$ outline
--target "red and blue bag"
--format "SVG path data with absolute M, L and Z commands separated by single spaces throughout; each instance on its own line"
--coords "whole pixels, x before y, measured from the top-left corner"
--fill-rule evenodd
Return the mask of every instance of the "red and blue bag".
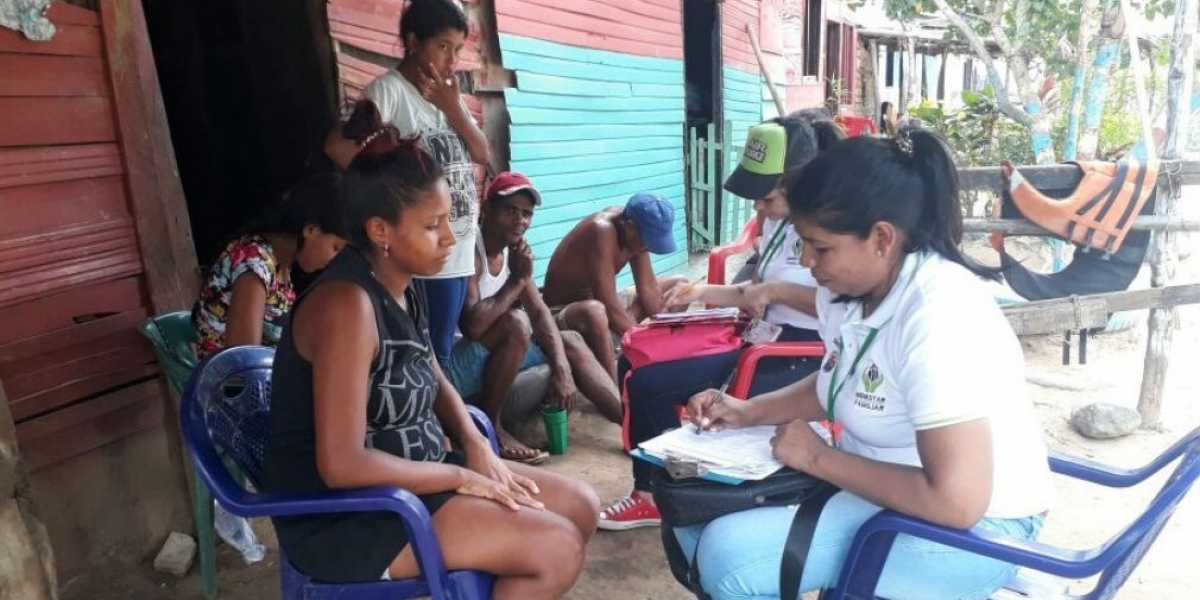
M 633 327 L 626 331 L 621 340 L 621 350 L 630 367 L 621 383 L 623 409 L 622 438 L 625 451 L 632 450 L 629 435 L 629 423 L 630 415 L 627 385 L 629 379 L 637 369 L 643 366 L 682 359 L 730 352 L 741 348 L 744 344 L 739 331 L 742 324 L 736 315 L 688 320 L 671 319 L 651 322 Z

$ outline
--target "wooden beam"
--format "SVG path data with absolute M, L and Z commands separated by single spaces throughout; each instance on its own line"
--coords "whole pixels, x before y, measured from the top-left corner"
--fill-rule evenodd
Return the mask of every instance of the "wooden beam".
M 1195 38 L 1199 32 L 1196 0 L 1178 0 L 1170 50 L 1168 77 L 1166 139 L 1163 155 L 1164 159 L 1180 159 L 1185 153 L 1196 62 Z M 1176 311 L 1168 307 L 1155 307 L 1149 314 L 1147 344 L 1138 406 L 1143 428 L 1156 429 L 1160 426 L 1160 415 L 1174 335 L 1178 318 Z M 1173 233 L 1165 232 L 1153 237 L 1148 255 L 1151 268 L 1151 284 L 1155 289 L 1172 285 L 1178 261 L 1178 241 Z M 1180 185 L 1173 185 L 1160 194 L 1155 205 L 1155 214 L 1164 217 L 1177 216 L 1182 192 Z M 1150 124 L 1147 119 L 1142 123 L 1148 140 Z M 1122 0 L 1122 10 L 1129 10 L 1128 0 Z M 1144 94 L 1139 77 L 1139 101 Z M 1143 113 L 1148 112 L 1146 104 L 1141 102 Z M 1135 61 L 1136 68 L 1141 62 Z
M 141 3 L 112 0 L 99 0 L 99 10 L 119 131 L 119 139 L 127 175 L 126 183 L 152 308 L 157 313 L 186 308 L 195 301 L 199 285 L 197 264 L 187 208 L 180 180 Z
M 1026 302 L 1005 306 L 1001 309 L 1018 335 L 1036 335 L 1102 327 L 1108 322 L 1109 313 L 1150 308 L 1155 309 L 1168 308 L 1184 304 L 1200 303 L 1200 283 L 1132 291 L 1127 291 Z
M 1073 164 L 1059 164 L 1040 166 L 1019 166 L 1020 172 L 1034 187 L 1042 191 L 1061 190 L 1073 190 L 1077 185 L 1081 177 L 1081 171 Z M 997 192 L 1004 184 L 999 167 L 971 167 L 957 169 L 962 191 L 988 190 Z M 1200 184 L 1200 161 L 1170 160 L 1160 160 L 1158 184 L 1163 187 L 1169 181 L 1185 185 Z
M 963 220 L 963 230 L 967 232 L 986 232 L 999 231 L 1009 235 L 1032 235 L 1045 236 L 1056 235 L 1029 221 L 1021 219 L 972 218 Z M 1200 231 L 1200 218 L 1192 217 L 1147 215 L 1138 217 L 1134 222 L 1130 230 L 1162 230 L 1176 232 L 1182 231 L 1187 232 Z

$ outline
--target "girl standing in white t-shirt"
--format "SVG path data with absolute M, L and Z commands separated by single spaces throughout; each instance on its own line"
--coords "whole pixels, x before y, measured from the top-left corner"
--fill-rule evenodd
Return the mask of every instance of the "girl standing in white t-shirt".
M 419 136 L 423 150 L 440 164 L 451 190 L 450 226 L 455 238 L 455 245 L 449 260 L 441 272 L 427 279 L 425 287 L 430 306 L 429 329 L 438 363 L 446 364 L 466 293 L 467 277 L 473 274 L 475 238 L 479 206 L 473 164 L 488 164 L 488 142 L 463 102 L 454 70 L 468 33 L 466 16 L 456 2 L 449 0 L 412 0 L 400 19 L 399 32 L 405 51 L 401 63 L 369 84 L 364 90 L 364 96 L 375 102 L 385 122 L 394 125 L 403 137 Z
M 694 396 L 687 407 L 693 422 L 704 429 L 778 423 L 772 443 L 774 455 L 789 466 L 828 481 L 842 488 L 822 509 L 803 569 L 801 592 L 833 587 L 858 526 L 884 507 L 949 527 L 984 529 L 1021 539 L 1036 539 L 1052 489 L 1046 452 L 1025 386 L 1021 345 L 982 282 L 997 275 L 961 253 L 962 224 L 955 167 L 943 142 L 930 132 L 910 131 L 895 139 L 859 137 L 841 141 L 785 182 L 793 223 L 804 242 L 801 261 L 821 285 L 815 302 L 827 353 L 819 371 L 793 385 L 746 401 L 723 401 L 714 389 Z M 779 596 L 781 554 L 796 508 L 759 508 L 725 516 L 704 525 L 674 529 L 685 554 L 697 562 L 703 589 L 715 599 Z M 942 598 L 986 598 L 1014 575 L 1014 565 L 900 534 L 891 549 L 875 594 L 895 600 Z M 828 419 L 834 423 L 833 445 L 818 436 L 808 423 Z

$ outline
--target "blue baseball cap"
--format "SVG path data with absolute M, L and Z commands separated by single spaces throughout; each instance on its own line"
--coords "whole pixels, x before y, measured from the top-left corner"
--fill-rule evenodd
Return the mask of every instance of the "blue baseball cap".
M 656 254 L 668 254 L 676 251 L 676 244 L 673 233 L 673 227 L 674 209 L 668 200 L 655 194 L 643 192 L 632 196 L 626 204 L 625 213 L 638 228 L 640 235 L 650 252 Z

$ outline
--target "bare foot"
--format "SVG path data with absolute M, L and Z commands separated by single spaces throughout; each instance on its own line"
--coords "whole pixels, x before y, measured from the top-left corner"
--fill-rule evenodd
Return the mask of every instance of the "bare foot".
M 504 459 L 532 465 L 542 464 L 550 455 L 545 451 L 529 448 L 502 428 L 497 427 L 496 434 L 500 449 L 500 456 Z

